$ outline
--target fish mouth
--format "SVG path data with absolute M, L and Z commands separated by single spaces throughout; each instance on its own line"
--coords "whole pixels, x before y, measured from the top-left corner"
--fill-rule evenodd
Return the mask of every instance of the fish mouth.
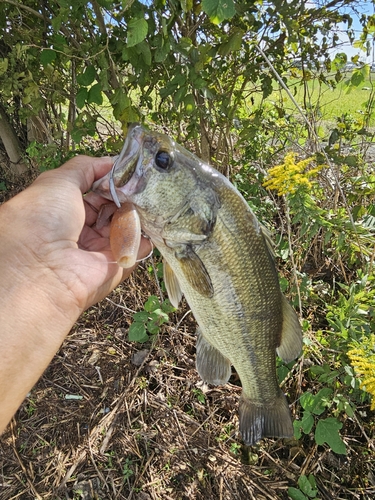
M 120 188 L 127 184 L 135 172 L 141 152 L 141 146 L 143 142 L 145 133 L 143 127 L 138 124 L 132 124 L 129 128 L 127 136 L 123 147 L 119 155 L 115 161 L 109 175 L 109 189 L 112 198 L 117 207 L 120 207 L 121 205 L 116 188 Z

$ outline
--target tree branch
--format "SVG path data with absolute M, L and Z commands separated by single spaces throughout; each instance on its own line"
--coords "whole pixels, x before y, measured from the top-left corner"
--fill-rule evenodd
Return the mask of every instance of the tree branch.
M 7 3 L 15 6 L 19 8 L 27 11 L 37 17 L 44 20 L 44 18 L 43 14 L 40 13 L 32 8 L 28 6 L 13 0 L 0 0 L 0 3 Z

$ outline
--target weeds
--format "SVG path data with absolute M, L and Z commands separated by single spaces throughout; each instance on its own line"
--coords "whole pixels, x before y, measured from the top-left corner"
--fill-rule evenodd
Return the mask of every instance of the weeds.
M 192 389 L 192 391 L 199 403 L 204 404 L 206 403 L 206 398 L 203 392 L 199 389 Z
M 168 299 L 167 299 L 161 303 L 156 296 L 152 295 L 147 300 L 144 305 L 144 310 L 138 312 L 133 315 L 133 320 L 134 320 L 129 329 L 129 340 L 142 343 L 146 342 L 150 339 L 150 335 L 158 335 L 161 326 L 169 321 L 169 317 L 168 314 L 175 311 L 175 309 L 170 303 Z
M 360 387 L 372 396 L 371 410 L 375 410 L 375 336 L 372 332 L 368 337 L 362 337 L 361 342 L 355 341 L 353 342 L 352 347 L 347 353 L 356 373 L 362 378 Z
M 299 489 L 292 487 L 288 488 L 288 493 L 289 497 L 293 500 L 307 500 L 317 498 L 318 491 L 316 483 L 315 478 L 311 473 L 309 476 L 301 475 L 298 480 L 298 485 Z
M 125 460 L 122 471 L 123 471 L 123 478 L 124 482 L 129 480 L 130 478 L 134 473 L 132 468 L 133 464 L 133 462 L 131 458 L 127 457 Z

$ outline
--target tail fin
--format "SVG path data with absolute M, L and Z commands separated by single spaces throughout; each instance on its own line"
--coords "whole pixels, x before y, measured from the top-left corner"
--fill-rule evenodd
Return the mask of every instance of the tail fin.
M 240 431 L 243 439 L 246 444 L 250 446 L 256 444 L 262 437 L 274 437 L 278 438 L 285 437 L 293 437 L 293 428 L 291 416 L 288 404 L 284 395 L 281 391 L 272 405 L 265 405 L 251 400 L 242 395 L 239 407 Z

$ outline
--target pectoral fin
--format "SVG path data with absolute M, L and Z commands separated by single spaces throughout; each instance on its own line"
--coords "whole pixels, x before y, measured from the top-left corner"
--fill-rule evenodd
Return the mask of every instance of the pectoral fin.
M 231 364 L 229 360 L 220 353 L 221 352 L 209 343 L 198 330 L 198 336 L 196 348 L 196 368 L 202 380 L 210 384 L 219 385 L 227 383 L 231 375 Z
M 193 288 L 199 293 L 207 298 L 211 298 L 214 293 L 213 286 L 209 275 L 203 263 L 199 257 L 190 246 L 184 246 L 182 250 L 175 253 L 175 255 L 179 262 L 186 279 Z
M 163 261 L 163 275 L 165 284 L 168 294 L 169 299 L 172 305 L 177 308 L 181 299 L 182 294 L 179 283 L 175 274 L 170 266 L 167 261 Z
M 281 339 L 280 345 L 276 349 L 277 353 L 285 362 L 289 362 L 296 358 L 300 355 L 302 348 L 302 333 L 299 321 L 295 312 L 284 296 L 282 296 L 282 307 L 283 321 Z

